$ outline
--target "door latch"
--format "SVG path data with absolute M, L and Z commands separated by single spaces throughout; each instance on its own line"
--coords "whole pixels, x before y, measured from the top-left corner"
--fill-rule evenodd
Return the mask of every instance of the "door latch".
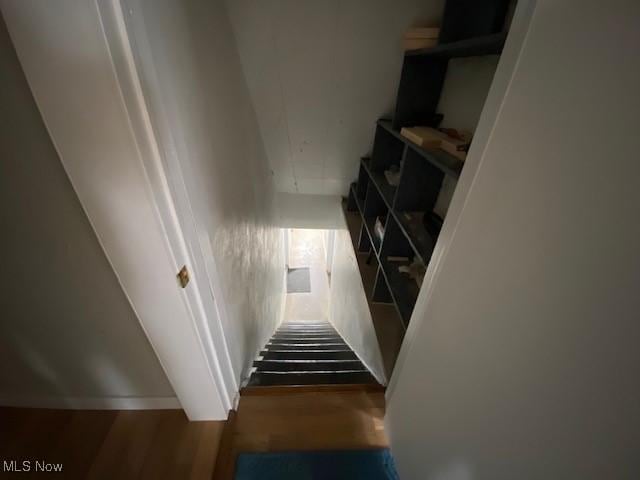
M 181 288 L 185 288 L 189 282 L 190 279 L 188 270 L 186 266 L 185 264 L 180 270 L 177 275 Z

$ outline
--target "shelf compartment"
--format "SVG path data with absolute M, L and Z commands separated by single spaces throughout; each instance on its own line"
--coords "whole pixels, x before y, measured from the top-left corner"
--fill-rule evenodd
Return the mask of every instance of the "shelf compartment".
M 403 127 L 421 125 L 436 127 L 439 120 L 436 112 L 448 65 L 448 59 L 435 56 L 405 56 L 400 79 L 393 122 L 393 127 L 399 130 Z
M 349 194 L 349 201 L 347 205 L 347 211 L 358 211 L 362 217 L 363 215 L 363 207 L 364 199 L 360 199 L 357 193 L 357 188 L 356 183 L 352 183 Z M 355 203 L 356 209 L 350 210 L 349 205 L 352 200 L 354 205 Z
M 374 198 L 377 208 L 365 213 L 362 204 L 358 202 L 356 193 L 357 189 L 354 185 L 349 197 L 354 196 L 360 212 L 364 220 L 362 229 L 366 234 L 359 240 L 359 252 L 367 251 L 371 243 L 377 255 L 381 252 L 382 246 L 374 231 L 375 217 L 386 214 L 385 207 L 391 213 L 385 224 L 385 238 L 389 236 L 388 246 L 402 243 L 396 236 L 401 235 L 411 251 L 404 256 L 417 255 L 425 266 L 429 262 L 437 237 L 429 233 L 422 224 L 422 216 L 416 213 L 431 212 L 438 196 L 444 175 L 441 171 L 425 161 L 423 157 L 412 150 L 406 150 L 401 175 L 400 188 L 393 188 L 395 201 L 384 187 L 377 182 L 382 180 L 370 171 L 367 158 L 363 159 L 361 164 L 368 176 L 367 197 L 371 204 Z M 413 218 L 407 218 L 406 212 L 410 212 Z M 393 254 L 385 248 L 385 255 Z M 384 203 L 384 207 L 380 205 L 380 200 Z
M 368 184 L 367 180 L 368 178 L 368 174 L 365 169 L 362 163 L 359 168 L 358 178 L 356 184 L 356 189 L 355 193 L 357 194 L 357 198 L 359 198 L 361 204 L 364 204 L 364 200 L 366 196 Z
M 404 150 L 404 143 L 389 131 L 376 124 L 373 148 L 371 157 L 369 163 L 369 168 L 371 172 L 383 174 L 384 170 L 388 169 L 393 165 L 399 166 Z
M 399 272 L 398 267 L 404 265 L 409 265 L 410 262 L 391 262 L 380 258 L 380 268 L 385 278 L 394 304 L 403 322 L 405 329 L 408 325 L 417 299 L 419 289 L 416 282 L 406 274 Z
M 408 266 L 413 262 L 416 255 L 406 236 L 394 216 L 390 215 L 387 222 L 384 240 L 379 256 L 379 261 L 382 274 L 386 280 L 389 292 L 403 320 L 405 326 L 407 325 L 417 297 L 417 283 L 406 274 L 401 273 L 397 269 L 400 265 Z
M 515 4 L 515 0 L 484 0 L 480 2 L 476 0 L 447 0 L 441 24 L 440 40 L 442 43 L 457 42 L 467 39 L 472 40 L 497 33 L 503 30 L 508 13 Z
M 355 212 L 359 210 L 357 203 L 356 184 L 354 181 L 350 186 L 348 198 L 346 207 L 347 211 L 351 212 Z
M 387 281 L 379 266 L 379 261 L 377 265 L 378 266 L 376 278 L 373 286 L 371 300 L 373 302 L 383 304 L 389 304 L 393 305 L 394 303 Z
M 444 177 L 444 173 L 432 164 L 426 161 L 423 157 L 413 150 L 407 149 L 401 173 L 400 183 L 394 205 L 394 209 L 400 211 L 430 211 L 434 208 L 441 190 Z
M 366 295 L 367 301 L 380 347 L 387 375 L 390 376 L 394 366 L 406 329 L 396 307 L 393 303 L 389 292 L 387 303 L 373 299 L 376 287 L 389 290 L 384 276 L 380 271 L 378 260 L 372 258 L 369 264 L 366 260 L 368 255 L 361 253 L 356 253 L 356 260 Z M 343 202 L 343 211 L 354 249 L 357 244 L 358 236 L 362 226 L 362 218 L 358 212 L 348 212 L 346 202 Z M 379 284 L 375 283 L 379 278 Z
M 407 147 L 446 174 L 455 178 L 459 178 L 464 162 L 459 159 L 440 149 L 434 148 L 424 148 L 414 143 L 400 134 L 400 131 L 395 129 L 390 120 L 380 119 L 377 124 L 382 127 L 404 143 Z
M 375 221 L 377 217 L 368 217 L 370 218 L 365 217 L 364 223 L 370 242 L 373 246 L 376 254 L 380 251 L 382 239 L 378 237 L 375 233 L 374 228 Z
M 401 228 L 397 220 L 394 215 L 390 215 L 387 220 L 384 240 L 379 257 L 388 261 L 388 257 L 403 258 L 410 262 L 414 257 L 415 253 L 405 233 Z
M 501 32 L 447 43 L 442 43 L 433 47 L 408 51 L 405 53 L 405 57 L 432 57 L 449 59 L 454 58 L 501 54 L 506 38 L 506 32 Z
M 423 223 L 423 217 L 427 215 L 434 218 L 433 210 L 439 196 L 444 178 L 444 173 L 413 150 L 408 149 L 406 153 L 401 174 L 401 180 L 392 214 L 403 234 L 407 239 L 413 250 L 423 264 L 427 265 L 431 257 L 440 228 L 430 228 L 428 232 Z
M 427 231 L 423 224 L 422 218 L 425 212 L 399 212 L 395 211 L 393 216 L 397 221 L 400 228 L 408 240 L 412 248 L 415 253 L 425 266 L 429 263 L 431 257 L 437 240 L 437 232 L 433 234 Z M 411 215 L 412 218 L 408 219 L 406 215 Z
M 376 172 L 371 169 L 371 160 L 368 158 L 361 159 L 361 164 L 365 170 L 377 190 L 382 197 L 388 208 L 392 208 L 396 193 L 397 187 L 389 185 L 383 173 Z
M 372 247 L 371 238 L 364 221 L 361 221 L 364 217 L 363 201 L 358 198 L 357 189 L 357 185 L 352 182 L 346 207 L 347 212 L 357 212 L 358 216 L 361 220 L 359 224 L 359 235 L 357 239 L 353 239 L 356 246 L 357 246 L 356 251 L 359 253 L 369 253 Z M 351 206 L 355 204 L 355 210 Z
M 377 255 L 380 250 L 383 239 L 377 236 L 374 228 L 377 217 L 382 218 L 386 226 L 389 208 L 384 199 L 378 190 L 373 184 L 373 179 L 368 179 L 369 184 L 367 188 L 367 193 L 362 210 L 363 223 L 363 227 L 366 231 L 371 244 L 374 248 Z

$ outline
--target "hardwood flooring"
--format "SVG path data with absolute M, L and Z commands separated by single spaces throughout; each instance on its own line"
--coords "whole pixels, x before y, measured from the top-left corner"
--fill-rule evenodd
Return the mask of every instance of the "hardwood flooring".
M 292 391 L 292 387 L 255 387 L 249 394 L 245 391 L 241 397 L 237 413 L 228 422 L 221 444 L 214 480 L 232 480 L 236 456 L 241 452 L 250 452 L 382 448 L 388 445 L 384 430 L 383 422 L 385 403 L 384 392 L 380 390 L 374 391 L 365 388 L 358 390 L 334 391 L 327 390 L 297 393 Z
M 50 474 L 33 472 L 34 461 L 63 464 L 62 474 L 55 474 L 55 478 L 105 480 L 151 479 L 232 480 L 237 453 L 243 452 L 379 448 L 388 446 L 383 426 L 384 406 L 384 393 L 382 389 L 348 385 L 341 387 L 256 387 L 243 392 L 237 413 L 232 413 L 228 422 L 189 422 L 182 410 L 112 411 L 88 411 L 0 408 L 0 461 L 32 461 L 32 472 L 4 473 L 0 462 L 0 478 L 42 478 Z
M 55 474 L 55 478 L 76 479 L 192 479 L 212 479 L 220 439 L 225 422 L 189 422 L 182 410 L 110 411 L 87 411 L 5 408 L 0 408 L 0 461 L 18 460 L 19 466 L 23 460 L 31 461 L 31 473 L 9 473 L 4 470 L 0 462 L 0 478 L 41 478 L 52 473 L 34 473 L 34 461 L 39 460 L 51 463 L 63 463 L 63 474 Z

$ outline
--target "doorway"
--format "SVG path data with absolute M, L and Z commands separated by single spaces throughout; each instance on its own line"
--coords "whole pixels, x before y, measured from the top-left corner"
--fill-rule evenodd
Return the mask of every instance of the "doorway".
M 328 320 L 330 278 L 332 255 L 333 231 L 317 229 L 286 229 L 285 234 L 288 240 L 284 243 L 288 246 L 286 255 L 287 277 L 287 291 L 284 318 L 284 322 L 323 322 Z

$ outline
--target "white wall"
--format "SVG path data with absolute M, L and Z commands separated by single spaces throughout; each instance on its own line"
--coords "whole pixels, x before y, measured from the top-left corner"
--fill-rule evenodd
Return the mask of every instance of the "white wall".
M 635 128 L 640 108 L 640 66 L 636 46 L 640 44 L 640 3 L 621 0 L 612 3 L 538 0 L 524 44 L 494 126 L 478 126 L 488 131 L 486 147 L 471 152 L 443 230 L 437 267 L 431 268 L 422 291 L 391 383 L 386 424 L 400 476 L 406 479 L 618 479 L 639 477 L 640 405 L 640 296 L 640 222 L 640 175 Z
M 166 164 L 178 164 L 182 178 L 171 177 L 173 192 L 186 187 L 188 210 L 184 214 L 193 215 L 197 239 L 218 306 L 236 381 L 246 374 L 256 354 L 272 334 L 280 319 L 284 290 L 284 262 L 281 232 L 275 225 L 273 181 L 267 162 L 223 1 L 190 0 L 186 1 L 129 0 L 125 3 L 139 59 L 139 68 L 146 91 L 148 105 L 156 123 L 158 139 L 164 151 Z
M 104 250 L 154 349 L 180 402 L 191 420 L 226 419 L 227 407 L 210 359 L 185 292 L 179 287 L 175 274 L 181 266 L 190 263 L 187 253 L 171 248 L 172 225 L 164 222 L 160 215 L 161 205 L 152 186 L 159 181 L 157 171 L 151 171 L 145 148 L 134 128 L 138 118 L 124 101 L 125 91 L 115 64 L 121 64 L 121 51 L 113 57 L 106 35 L 97 2 L 32 0 L 17 2 L 2 0 L 0 4 L 10 34 L 30 87 L 63 165 Z M 107 8 L 111 3 L 105 0 L 99 4 Z M 119 341 L 126 342 L 127 338 L 119 336 Z
M 336 234 L 335 230 L 331 229 L 332 230 L 326 230 L 324 236 L 324 241 L 326 264 L 326 269 L 328 274 L 330 275 L 334 256 L 334 252 L 335 238 Z
M 361 277 L 349 231 L 345 226 L 335 231 L 333 260 L 331 270 L 331 278 L 329 298 L 329 320 L 340 334 L 379 381 L 384 384 L 386 380 L 383 362 Z
M 117 407 L 180 407 L 173 391 L 103 251 L 62 166 L 32 96 L 2 19 L 0 20 L 0 212 L 2 259 L 2 274 L 0 278 L 0 345 L 0 404 L 52 407 L 100 408 Z
M 449 61 L 441 95 L 437 110 L 444 115 L 441 126 L 475 132 L 485 101 L 488 92 L 500 57 L 496 55 L 489 55 L 479 57 L 457 58 Z
M 356 177 L 360 157 L 368 152 L 373 140 L 375 120 L 393 111 L 402 62 L 402 39 L 404 31 L 413 24 L 438 25 L 443 11 L 444 0 L 335 0 L 311 1 L 289 0 L 227 0 L 228 7 L 244 70 L 271 168 L 274 172 L 278 191 L 294 193 L 345 195 L 349 185 Z
M 341 204 L 342 198 L 338 196 L 305 194 L 281 193 L 276 193 L 277 223 L 282 228 L 321 229 L 329 229 L 344 228 L 344 221 Z

